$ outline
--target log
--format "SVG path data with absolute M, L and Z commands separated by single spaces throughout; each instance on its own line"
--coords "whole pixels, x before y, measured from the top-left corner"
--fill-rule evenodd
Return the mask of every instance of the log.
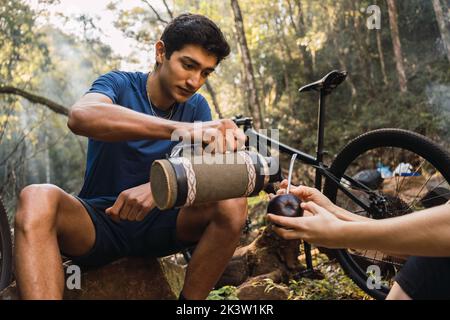
M 122 299 L 145 300 L 143 299 L 156 300 L 166 300 L 177 299 L 183 285 L 185 271 L 183 267 L 164 259 L 133 257 L 128 257 L 116 261 L 103 267 L 84 270 L 82 269 L 80 289 L 75 289 L 69 290 L 66 285 L 64 295 L 64 299 L 71 300 L 92 300 L 103 299 L 107 300 Z M 15 281 L 10 286 L 4 289 L 0 294 L 0 300 L 15 300 L 19 298 Z M 65 263 L 65 270 L 71 263 Z

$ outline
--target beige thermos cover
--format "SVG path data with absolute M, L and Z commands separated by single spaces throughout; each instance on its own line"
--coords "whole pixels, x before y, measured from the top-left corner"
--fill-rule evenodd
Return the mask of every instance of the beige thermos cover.
M 254 152 L 246 151 L 241 151 L 236 153 L 195 155 L 190 157 L 178 157 L 154 161 L 150 173 L 150 180 L 153 197 L 158 208 L 164 210 L 176 207 L 188 206 L 201 203 L 210 202 L 258 194 L 269 181 L 269 169 L 268 164 L 264 157 Z

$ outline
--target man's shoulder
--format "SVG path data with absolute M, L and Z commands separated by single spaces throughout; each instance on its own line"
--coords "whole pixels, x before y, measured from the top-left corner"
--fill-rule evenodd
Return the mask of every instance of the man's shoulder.
M 145 73 L 141 72 L 134 72 L 118 70 L 113 70 L 103 75 L 105 76 L 107 75 L 111 77 L 125 81 L 133 82 L 137 81 L 141 81 L 146 75 Z
M 187 105 L 196 106 L 202 105 L 206 103 L 207 105 L 207 102 L 203 95 L 200 94 L 200 93 L 196 93 L 192 95 L 186 102 Z

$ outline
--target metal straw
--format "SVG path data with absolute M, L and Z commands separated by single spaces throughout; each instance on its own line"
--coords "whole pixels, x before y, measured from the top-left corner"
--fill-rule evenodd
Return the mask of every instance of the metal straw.
M 294 165 L 297 155 L 298 154 L 294 153 L 291 158 L 289 169 L 288 178 L 288 184 L 286 192 L 286 194 L 289 194 L 291 184 L 292 174 L 294 166 Z

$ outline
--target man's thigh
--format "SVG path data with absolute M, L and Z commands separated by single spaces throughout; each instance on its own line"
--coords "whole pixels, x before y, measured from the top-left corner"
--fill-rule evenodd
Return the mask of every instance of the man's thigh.
M 59 197 L 56 222 L 57 228 L 58 243 L 61 251 L 72 256 L 77 256 L 86 254 L 94 245 L 96 236 L 95 229 L 93 222 L 85 207 L 83 205 L 77 198 L 61 190 Z

